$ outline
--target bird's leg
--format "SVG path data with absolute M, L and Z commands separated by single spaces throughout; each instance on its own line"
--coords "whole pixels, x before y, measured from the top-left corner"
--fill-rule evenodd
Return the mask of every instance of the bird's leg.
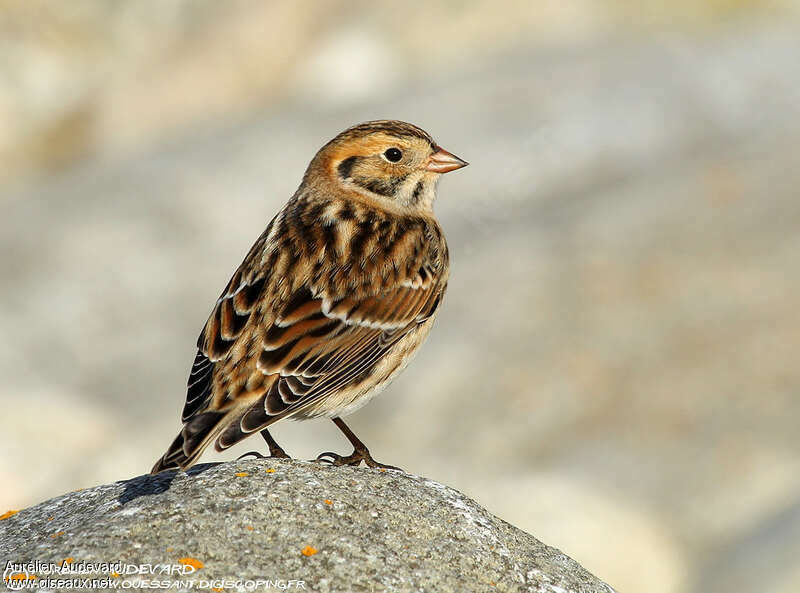
M 263 455 L 256 451 L 248 452 L 240 456 L 237 460 L 251 455 L 255 458 L 282 458 L 290 459 L 290 457 L 278 444 L 266 428 L 259 432 L 268 445 L 270 453 L 269 457 Z
M 259 432 L 266 442 L 269 448 L 270 452 L 270 457 L 277 458 L 285 458 L 289 459 L 290 457 L 278 444 L 266 428 Z
M 323 452 L 315 459 L 319 461 L 331 463 L 331 465 L 338 466 L 346 465 L 357 466 L 363 461 L 370 467 L 403 471 L 399 468 L 395 466 L 380 463 L 373 459 L 368 449 L 363 443 L 340 418 L 333 418 L 332 420 L 343 433 L 354 447 L 353 453 L 348 456 L 344 456 L 331 452 Z

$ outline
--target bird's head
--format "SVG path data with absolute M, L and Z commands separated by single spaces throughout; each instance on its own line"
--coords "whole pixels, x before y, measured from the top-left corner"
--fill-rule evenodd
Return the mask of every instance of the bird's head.
M 367 121 L 341 133 L 322 148 L 310 165 L 306 178 L 314 172 L 339 189 L 360 194 L 368 199 L 390 203 L 397 208 L 422 211 L 431 210 L 435 195 L 436 183 L 441 174 L 464 167 L 468 163 L 438 146 L 427 132 L 411 124 L 394 120 Z

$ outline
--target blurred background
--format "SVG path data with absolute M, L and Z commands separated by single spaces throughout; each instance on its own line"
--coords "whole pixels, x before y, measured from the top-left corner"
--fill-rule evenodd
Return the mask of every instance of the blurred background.
M 195 340 L 215 299 L 265 224 L 294 191 L 310 158 L 322 144 L 350 124 L 378 117 L 413 121 L 472 165 L 442 180 L 437 210 L 452 252 L 452 279 L 438 324 L 420 356 L 383 396 L 351 417 L 351 425 L 377 458 L 458 488 L 499 516 L 559 548 L 624 593 L 798 592 L 800 574 L 800 0 L 427 2 L 423 3 L 211 1 L 21 1 L 0 3 L 0 333 L 0 511 L 25 507 L 65 491 L 145 474 L 177 433 Z M 308 460 L 323 450 L 350 450 L 330 421 L 277 424 L 276 439 L 292 454 Z M 202 460 L 232 459 L 264 444 L 257 437 L 222 455 L 209 451 Z

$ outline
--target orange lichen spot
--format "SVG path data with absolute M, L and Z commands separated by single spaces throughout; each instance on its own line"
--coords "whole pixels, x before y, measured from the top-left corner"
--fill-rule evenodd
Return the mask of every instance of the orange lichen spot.
M 379 471 L 385 473 L 386 471 L 386 469 L 384 468 L 379 468 Z
M 276 470 L 272 468 L 269 468 L 264 471 L 267 473 L 275 473 Z
M 51 538 L 55 538 L 60 536 L 64 534 L 64 531 L 59 531 L 55 533 L 50 535 Z
M 323 502 L 328 505 L 333 505 L 333 501 L 329 499 L 325 499 Z
M 495 587 L 497 586 L 495 582 L 491 581 L 489 582 L 490 586 Z
M 301 551 L 301 552 L 304 556 L 309 557 L 317 553 L 318 551 L 317 549 L 309 545 L 306 545 Z
M 47 521 L 51 521 L 55 519 L 54 518 L 53 516 L 49 517 L 48 517 Z
M 1 515 L 0 516 L 0 520 L 6 519 L 18 513 L 20 511 L 18 510 L 9 510 Z
M 17 585 L 13 586 L 13 589 L 21 588 L 22 582 L 30 580 L 34 580 L 38 578 L 35 574 L 31 574 L 24 572 L 20 572 L 16 573 L 13 573 L 5 577 L 4 579 L 6 583 L 13 581 L 17 583 Z
M 250 531 L 253 531 L 254 529 L 254 527 L 250 525 L 246 525 L 245 528 L 246 529 Z
M 235 475 L 235 476 L 240 477 L 246 477 L 250 474 L 247 472 L 237 472 Z
M 113 578 L 119 578 L 120 576 L 119 572 L 113 571 L 110 574 L 110 576 Z
M 217 593 L 223 592 L 225 590 L 221 587 L 212 587 L 211 590 Z
M 63 559 L 61 563 L 62 566 L 69 564 L 72 564 L 74 560 L 73 557 L 68 557 L 64 559 Z
M 189 557 L 185 557 L 183 558 L 179 558 L 178 561 L 181 564 L 187 566 L 192 566 L 196 570 L 202 569 L 204 566 L 203 562 L 195 558 Z

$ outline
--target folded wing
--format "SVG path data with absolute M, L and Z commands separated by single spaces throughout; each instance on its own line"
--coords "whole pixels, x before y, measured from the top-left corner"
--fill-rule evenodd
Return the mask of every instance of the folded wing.
M 447 282 L 439 273 L 447 247 L 430 244 L 430 233 L 420 233 L 410 257 L 402 254 L 402 265 L 393 262 L 390 271 L 374 266 L 368 268 L 373 276 L 355 287 L 330 280 L 349 277 L 341 269 L 326 263 L 324 253 L 295 265 L 306 266 L 307 272 L 281 273 L 280 265 L 269 267 L 253 265 L 252 251 L 221 295 L 199 339 L 198 350 L 191 372 L 183 414 L 184 428 L 152 471 L 191 465 L 212 441 L 219 451 L 282 418 L 298 414 L 306 415 L 323 399 L 344 389 L 365 388 L 381 378 L 373 376 L 380 363 L 397 343 L 436 313 Z M 285 286 L 287 276 L 306 280 L 293 287 Z

